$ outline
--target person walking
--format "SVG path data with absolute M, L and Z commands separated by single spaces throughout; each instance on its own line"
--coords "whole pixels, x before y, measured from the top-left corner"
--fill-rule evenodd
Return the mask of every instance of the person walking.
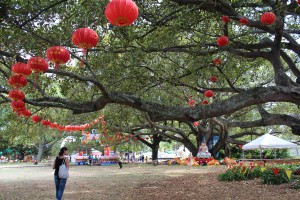
M 69 170 L 69 159 L 65 156 L 68 154 L 68 150 L 67 147 L 62 147 L 59 152 L 57 157 L 56 158 L 53 163 L 53 169 L 55 169 L 54 176 L 55 185 L 56 189 L 56 198 L 57 200 L 61 200 L 62 198 L 65 187 L 67 180 L 66 178 L 60 178 L 58 174 L 59 174 L 59 168 L 64 162 L 66 166 Z
M 119 161 L 118 161 L 120 169 L 122 168 L 123 158 L 121 153 L 119 156 Z
M 188 164 L 187 162 L 189 169 L 190 170 L 193 163 L 193 157 L 192 153 L 190 153 L 188 159 Z

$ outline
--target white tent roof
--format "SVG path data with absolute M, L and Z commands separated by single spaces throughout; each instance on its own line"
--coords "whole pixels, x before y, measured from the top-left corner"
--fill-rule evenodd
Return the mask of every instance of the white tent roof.
M 282 149 L 293 148 L 297 148 L 297 144 L 296 144 L 271 135 L 267 133 L 267 134 L 264 135 L 248 143 L 241 148 L 244 150 L 263 149 Z

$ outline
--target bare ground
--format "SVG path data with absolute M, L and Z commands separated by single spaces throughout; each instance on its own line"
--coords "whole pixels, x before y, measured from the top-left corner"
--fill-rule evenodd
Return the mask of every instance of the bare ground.
M 151 200 L 162 199 L 183 200 L 187 199 L 191 200 L 196 199 L 218 199 L 267 200 L 300 200 L 300 190 L 294 190 L 289 188 L 289 184 L 285 184 L 277 186 L 263 185 L 259 179 L 250 181 L 232 182 L 219 182 L 217 179 L 217 174 L 226 170 L 224 166 L 214 167 L 194 167 L 190 170 L 185 166 L 155 166 L 143 164 L 125 164 L 122 170 L 115 166 L 71 166 L 70 173 L 63 199 L 73 200 L 80 199 L 99 200 L 103 199 L 108 200 Z M 0 165 L 0 200 L 29 199 L 55 199 L 55 192 L 53 176 L 53 170 L 48 166 L 28 166 L 18 165 L 14 166 L 4 165 Z

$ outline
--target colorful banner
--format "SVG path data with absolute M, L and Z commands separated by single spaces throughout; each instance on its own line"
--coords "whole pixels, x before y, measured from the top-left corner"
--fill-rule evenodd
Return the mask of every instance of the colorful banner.
M 278 168 L 273 168 L 273 172 L 275 176 L 278 176 L 279 170 Z
M 287 176 L 290 180 L 292 174 L 292 170 L 285 170 Z

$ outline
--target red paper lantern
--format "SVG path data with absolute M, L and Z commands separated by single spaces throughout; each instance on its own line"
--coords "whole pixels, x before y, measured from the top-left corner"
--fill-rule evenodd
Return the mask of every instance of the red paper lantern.
M 21 75 L 12 75 L 9 79 L 8 81 L 9 85 L 10 85 L 15 88 L 19 88 L 24 87 L 27 85 L 27 80 L 25 76 Z
M 216 66 L 220 66 L 221 64 L 221 59 L 219 58 L 215 58 L 217 59 L 213 60 L 213 64 Z
M 298 0 L 298 4 L 300 5 L 300 0 Z
M 112 24 L 116 26 L 128 26 L 130 25 L 137 19 L 138 15 L 138 8 L 135 3 L 131 0 L 111 0 L 107 5 L 105 10 L 105 14 L 108 21 Z
M 212 90 L 207 90 L 204 92 L 204 96 L 210 98 L 214 96 L 214 94 Z
M 31 68 L 25 63 L 15 63 L 12 67 L 12 69 L 11 69 L 14 74 L 18 75 L 29 76 L 32 72 Z
M 19 90 L 11 90 L 9 93 L 9 97 L 13 100 L 18 101 L 16 100 L 21 100 L 21 101 L 25 99 L 25 93 L 23 91 Z
M 32 114 L 33 113 L 29 110 L 25 109 L 26 110 L 22 110 L 20 113 L 21 116 L 26 117 L 30 117 Z
M 31 57 L 28 61 L 28 65 L 32 70 L 33 71 L 37 73 L 39 73 L 46 72 L 48 69 L 49 64 L 48 63 L 46 60 L 40 57 Z
M 260 16 L 260 21 L 265 24 L 269 25 L 273 24 L 276 20 L 276 15 L 274 13 L 270 12 L 267 12 L 263 14 Z
M 41 124 L 47 127 L 48 126 L 50 126 L 51 122 L 50 120 L 43 120 L 42 119 Z
M 38 74 L 41 73 L 42 73 L 48 70 L 48 66 L 49 66 L 48 62 L 44 59 L 40 57 L 31 57 L 28 61 L 28 65 L 32 70 L 33 71 L 35 72 L 35 80 L 34 85 L 36 85 L 36 81 L 38 78 Z
M 197 121 L 193 123 L 193 124 L 196 128 L 199 124 Z
M 217 77 L 216 76 L 212 76 L 211 78 L 210 76 L 210 81 L 212 82 L 216 82 L 217 81 Z
M 204 105 L 206 105 L 210 103 L 206 100 L 203 100 L 202 103 Z
M 225 15 L 221 17 L 222 21 L 225 23 L 229 23 L 230 22 L 230 18 L 227 16 Z
M 93 30 L 88 28 L 79 28 L 73 33 L 72 38 L 72 42 L 77 46 L 80 48 L 84 49 L 84 51 L 82 52 L 86 53 L 86 49 L 88 49 L 92 48 L 96 46 L 98 42 L 98 37 L 97 33 Z
M 33 117 L 31 118 L 33 122 L 38 123 L 42 120 L 40 116 L 36 115 L 33 115 L 35 116 L 31 116 Z
M 195 105 L 195 101 L 193 99 L 189 99 L 189 105 L 190 107 L 194 107 Z
M 245 25 L 247 25 L 249 22 L 250 21 L 246 18 L 240 18 L 239 20 L 240 24 Z
M 55 69 L 58 69 L 59 67 L 59 65 L 64 64 L 68 62 L 70 58 L 70 54 L 68 50 L 61 46 L 51 46 L 46 52 L 47 58 L 52 62 L 55 64 Z
M 228 38 L 226 36 L 222 36 L 218 38 L 217 41 L 218 46 L 223 47 L 227 45 L 228 43 Z
M 11 107 L 12 107 L 14 111 L 19 111 L 25 108 L 25 103 L 22 101 L 18 100 L 16 101 L 12 101 L 11 103 Z
M 55 122 L 52 122 L 50 125 L 51 128 L 57 128 L 58 126 L 59 125 Z

